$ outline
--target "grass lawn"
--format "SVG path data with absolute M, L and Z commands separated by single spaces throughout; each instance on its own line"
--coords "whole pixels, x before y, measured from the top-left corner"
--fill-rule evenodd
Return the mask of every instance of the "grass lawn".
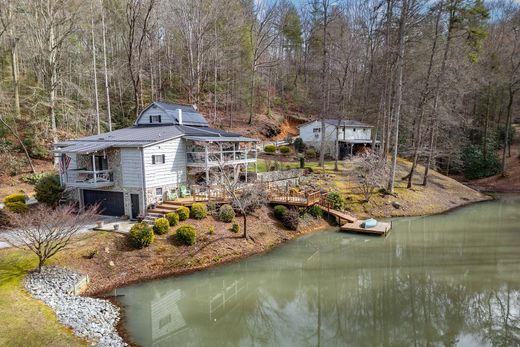
M 40 301 L 34 299 L 24 290 L 22 282 L 24 275 L 36 266 L 36 258 L 31 256 L 27 253 L 17 250 L 0 250 L 0 346 L 88 346 L 84 341 L 74 336 L 71 330 L 60 324 L 52 310 Z

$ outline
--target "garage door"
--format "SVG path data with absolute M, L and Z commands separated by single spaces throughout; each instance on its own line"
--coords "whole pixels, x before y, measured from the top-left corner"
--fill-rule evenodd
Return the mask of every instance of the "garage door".
M 115 192 L 92 190 L 83 190 L 83 199 L 85 207 L 87 207 L 96 204 L 100 204 L 101 214 L 106 215 L 116 216 L 120 216 L 124 215 L 124 198 L 122 192 Z

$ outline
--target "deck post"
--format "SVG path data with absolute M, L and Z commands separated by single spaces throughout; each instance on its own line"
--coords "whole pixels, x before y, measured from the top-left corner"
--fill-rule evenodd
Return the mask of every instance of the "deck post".
M 93 152 L 92 157 L 92 162 L 93 172 L 94 184 L 97 183 L 97 177 L 95 161 L 95 155 Z
M 248 177 L 247 170 L 248 172 L 248 167 L 247 158 L 248 150 L 246 147 L 245 152 L 245 180 L 246 184 L 248 181 Z
M 206 184 L 209 185 L 209 163 L 208 150 L 208 146 L 206 143 L 205 148 L 205 166 L 206 180 Z

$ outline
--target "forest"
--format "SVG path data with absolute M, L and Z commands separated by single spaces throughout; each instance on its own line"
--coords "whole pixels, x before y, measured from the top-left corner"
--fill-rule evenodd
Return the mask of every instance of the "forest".
M 379 156 L 388 160 L 390 191 L 395 177 L 395 163 L 399 156 L 412 161 L 412 174 L 418 163 L 425 166 L 423 184 L 427 184 L 428 168 L 440 169 L 448 173 L 463 173 L 468 179 L 506 173 L 505 162 L 513 135 L 512 123 L 518 118 L 520 81 L 520 2 L 511 0 L 192 0 L 0 0 L 0 156 L 3 163 L 0 174 L 11 175 L 34 171 L 33 160 L 52 160 L 52 144 L 74 136 L 99 133 L 131 125 L 139 111 L 150 102 L 156 100 L 196 104 L 213 126 L 241 131 L 264 138 L 278 134 L 265 128 L 267 123 L 279 124 L 288 119 L 353 119 L 372 124 L 374 137 L 380 142 Z

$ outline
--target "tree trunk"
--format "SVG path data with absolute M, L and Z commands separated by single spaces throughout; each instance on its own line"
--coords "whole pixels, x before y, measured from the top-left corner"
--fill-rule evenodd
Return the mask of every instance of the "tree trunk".
M 101 132 L 100 124 L 99 107 L 98 87 L 97 82 L 97 69 L 96 48 L 95 44 L 94 25 L 94 17 L 93 2 L 91 2 L 91 25 L 92 47 L 92 53 L 93 71 L 95 102 L 96 120 L 97 134 L 99 135 Z
M 108 131 L 112 131 L 111 110 L 110 100 L 109 83 L 107 64 L 106 45 L 106 33 L 104 13 L 104 8 L 102 5 L 102 0 L 100 0 L 101 6 L 102 31 L 103 45 L 104 70 L 105 85 L 106 99 L 107 115 Z
M 506 169 L 507 169 L 506 164 L 506 156 L 509 145 L 509 133 L 511 128 L 512 108 L 513 103 L 514 99 L 514 93 L 512 86 L 510 86 L 509 89 L 509 99 L 507 109 L 506 123 L 506 127 L 504 139 L 504 145 L 502 157 L 502 165 L 501 174 L 502 178 L 507 176 Z
M 397 61 L 396 82 L 396 96 L 395 94 L 396 102 L 394 120 L 394 141 L 392 155 L 392 161 L 388 185 L 388 191 L 393 194 L 394 190 L 395 174 L 396 169 L 399 140 L 399 132 L 400 114 L 402 99 L 403 69 L 404 65 L 406 25 L 408 8 L 408 0 L 403 0 L 402 4 L 401 15 L 399 26 L 398 44 L 399 48 Z
M 33 174 L 37 172 L 36 171 L 31 158 L 28 152 L 27 148 L 24 143 L 20 137 L 16 128 L 16 124 L 15 123 L 13 127 L 10 126 L 2 116 L 0 116 L 0 123 L 2 123 L 15 137 L 19 143 L 22 148 L 31 168 L 31 171 Z
M 244 212 L 242 212 L 243 216 L 243 223 L 244 225 L 243 236 L 246 240 L 247 238 L 247 214 Z
M 328 4 L 326 0 L 322 0 L 323 12 L 323 29 L 322 36 L 323 44 L 322 59 L 321 82 L 321 100 L 322 104 L 321 113 L 321 140 L 320 144 L 319 165 L 324 169 L 325 144 L 326 140 L 326 134 L 325 119 L 327 111 L 327 91 L 326 84 L 327 62 L 327 42 L 328 20 Z

